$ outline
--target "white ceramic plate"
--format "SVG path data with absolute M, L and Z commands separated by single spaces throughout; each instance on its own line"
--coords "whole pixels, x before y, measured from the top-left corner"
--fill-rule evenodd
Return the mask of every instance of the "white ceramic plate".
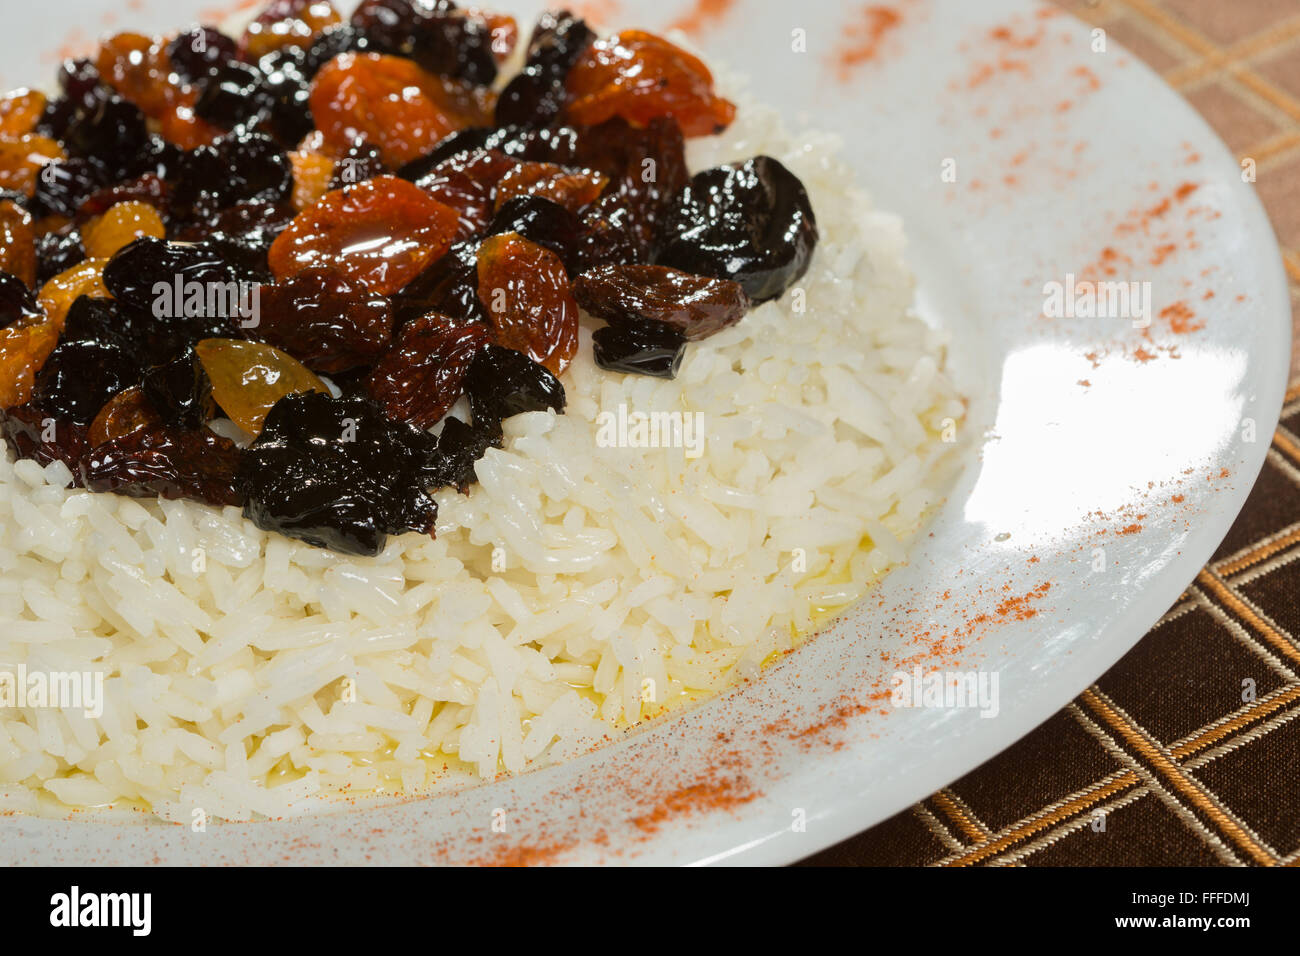
M 893 814 L 993 756 L 1055 712 L 1127 651 L 1175 600 L 1229 528 L 1260 468 L 1282 399 L 1290 352 L 1290 309 L 1280 259 L 1268 221 L 1236 161 L 1197 115 L 1135 58 L 1078 22 L 1024 0 L 898 0 L 897 23 L 852 3 L 605 1 L 578 5 L 608 25 L 662 28 L 692 7 L 721 11 L 693 35 L 709 56 L 753 75 L 753 92 L 800 122 L 839 131 L 860 180 L 884 206 L 905 216 L 923 315 L 954 333 L 953 360 L 972 399 L 971 422 L 987 424 L 956 489 L 905 567 L 839 623 L 743 689 L 574 762 L 448 796 L 291 822 L 189 829 L 13 819 L 4 821 L 0 858 L 46 862 L 356 863 L 477 862 L 778 863 L 799 859 Z M 44 51 L 128 25 L 161 30 L 210 5 L 202 2 L 79 0 L 27 8 L 25 29 L 2 40 L 5 85 L 46 77 L 55 63 Z M 1149 282 L 1156 317 L 1145 335 L 1126 318 L 1045 318 L 1044 284 L 1094 274 L 1109 261 L 1120 279 Z M 992 719 L 974 709 L 894 708 L 888 698 L 891 676 L 913 664 L 997 674 L 1000 710 Z M 529 24 L 540 3 L 505 0 L 499 5 Z

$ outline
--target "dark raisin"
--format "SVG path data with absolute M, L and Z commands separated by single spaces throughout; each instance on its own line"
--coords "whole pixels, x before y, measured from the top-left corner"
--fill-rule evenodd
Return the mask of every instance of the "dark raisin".
M 63 95 L 80 104 L 90 102 L 97 93 L 103 95 L 107 89 L 101 84 L 102 77 L 96 65 L 89 59 L 80 58 L 65 60 L 60 66 L 57 79 L 58 85 Z
M 565 391 L 558 378 L 545 367 L 519 352 L 496 345 L 488 345 L 476 354 L 465 377 L 464 389 L 470 401 L 474 426 L 494 427 L 506 418 L 523 413 L 552 409 L 558 413 L 563 412 L 566 402 Z
M 349 52 L 359 52 L 370 50 L 373 45 L 367 36 L 351 24 L 336 24 L 322 31 L 305 51 L 300 66 L 304 78 L 309 82 L 322 67 L 337 56 Z
M 139 365 L 127 351 L 115 345 L 102 342 L 74 341 L 60 344 L 54 350 L 36 377 L 32 401 L 60 418 L 76 424 L 88 426 L 105 403 L 114 395 L 138 382 L 141 372 Z
M 234 280 L 230 267 L 222 258 L 200 244 L 167 241 L 151 237 L 142 237 L 120 250 L 104 268 L 103 279 L 105 285 L 123 307 L 153 314 L 181 317 L 192 310 L 184 308 L 187 301 L 207 303 L 207 297 Z M 170 287 L 161 299 L 154 287 L 160 283 Z M 203 296 L 201 300 L 194 300 L 195 293 Z M 181 301 L 173 291 L 179 288 Z
M 175 231 L 175 238 L 185 241 L 199 242 L 222 258 L 231 266 L 238 280 L 253 283 L 269 283 L 273 280 L 267 257 L 272 244 L 297 214 L 290 204 L 258 201 L 244 201 L 222 210 L 206 221 L 186 224 Z
M 516 159 L 532 162 L 548 162 L 560 165 L 577 165 L 582 133 L 571 125 L 537 127 L 504 126 L 497 129 L 485 142 L 485 148 L 494 149 Z
M 154 176 L 161 180 L 168 181 L 176 176 L 185 157 L 185 150 L 155 134 L 151 134 L 145 146 L 130 165 L 129 175 L 140 177 L 148 175 Z
M 443 426 L 439 435 L 437 447 L 429 462 L 426 471 L 427 480 L 431 487 L 452 486 L 464 493 L 478 480 L 475 469 L 475 463 L 482 458 L 489 447 L 502 447 L 503 437 L 499 423 L 490 423 L 484 426 L 468 424 L 458 418 L 452 416 L 443 419 Z
M 194 83 L 218 74 L 223 66 L 238 58 L 238 48 L 235 40 L 214 28 L 206 26 L 195 26 L 179 34 L 168 43 L 166 50 L 174 72 L 183 82 Z
M 806 272 L 818 240 L 818 228 L 803 182 L 772 157 L 760 156 L 746 162 L 706 170 L 696 175 L 679 195 L 660 226 L 661 248 L 656 261 L 693 273 L 739 281 L 756 304 L 779 297 Z
M 670 379 L 675 377 L 684 356 L 686 340 L 681 331 L 665 323 L 643 321 L 633 325 L 607 326 L 593 332 L 594 358 L 600 367 L 608 370 Z
M 138 107 L 118 96 L 103 98 L 93 109 L 79 110 L 67 128 L 62 142 L 72 156 L 97 159 L 108 164 L 109 176 L 115 180 L 129 175 L 138 155 L 148 143 L 148 132 L 145 116 Z
M 89 447 L 87 439 L 87 426 L 79 425 L 57 417 L 48 411 L 32 404 L 27 404 L 0 411 L 0 431 L 18 458 L 33 460 L 43 466 L 55 460 L 61 461 L 72 471 L 74 484 L 81 485 L 78 462 Z
M 261 434 L 246 454 L 239 476 L 248 495 L 243 513 L 257 525 L 315 545 L 350 554 L 376 555 L 383 549 L 388 535 L 407 532 L 432 533 L 437 507 L 426 491 L 429 467 L 437 442 L 431 435 L 415 427 L 387 419 L 376 405 L 363 398 L 336 398 L 318 393 L 297 393 L 281 399 L 266 417 Z
M 44 314 L 33 293 L 21 279 L 7 272 L 0 271 L 0 328 L 22 319 L 33 321 L 43 318 Z
M 466 241 L 453 244 L 444 256 L 435 261 L 393 297 L 398 327 L 414 318 L 429 312 L 436 312 L 453 318 L 488 323 L 488 314 L 479 297 L 477 242 Z
M 149 203 L 165 217 L 168 209 L 168 186 L 164 179 L 153 173 L 146 173 L 135 178 L 98 190 L 86 199 L 77 211 L 77 222 L 81 224 L 108 211 L 113 206 L 121 202 L 136 201 Z
M 483 149 L 494 131 L 485 127 L 466 127 L 452 132 L 441 140 L 431 152 L 407 163 L 400 168 L 397 173 L 401 178 L 414 182 L 425 176 L 443 161 L 462 154 Z
M 36 242 L 37 268 L 37 281 L 42 284 L 51 278 L 71 268 L 86 258 L 82 244 L 80 234 L 70 222 L 68 225 L 38 238 Z
M 546 125 L 559 116 L 566 103 L 564 82 L 570 69 L 596 36 L 582 20 L 565 11 L 544 13 L 534 29 L 523 70 L 507 84 L 497 103 L 496 120 L 498 125 L 517 124 L 527 126 Z
M 467 372 L 475 356 L 490 341 L 491 329 L 482 323 L 458 321 L 433 313 L 416 318 L 403 327 L 393 346 L 375 366 L 367 382 L 367 394 L 382 406 L 387 417 L 427 428 L 440 421 L 460 397 Z
M 256 133 L 239 133 L 223 137 L 211 146 L 202 146 L 189 153 L 178 172 L 173 192 L 173 207 L 177 215 L 190 219 L 210 217 L 218 210 L 246 201 L 287 202 L 292 190 L 292 169 L 286 153 L 270 137 Z
M 494 150 L 478 150 L 455 155 L 441 162 L 415 183 L 424 193 L 457 211 L 458 217 L 458 238 L 466 239 L 483 231 L 492 218 L 497 187 L 503 177 L 518 165 L 515 161 Z
M 487 236 L 515 232 L 529 240 L 550 249 L 560 257 L 572 276 L 580 263 L 579 254 L 584 236 L 582 223 L 572 211 L 551 200 L 537 196 L 518 196 L 509 200 L 497 210 L 486 231 Z
M 227 131 L 270 115 L 275 106 L 275 98 L 265 81 L 267 76 L 251 66 L 236 61 L 225 65 L 204 84 L 194 107 L 195 116 Z
M 158 413 L 165 424 L 180 428 L 198 428 L 214 417 L 215 407 L 211 383 L 201 363 L 191 347 L 170 361 L 146 370 L 141 381 L 143 396 Z
M 115 493 L 138 497 L 187 498 L 214 505 L 242 505 L 244 496 L 237 476 L 244 453 L 234 443 L 207 430 L 187 431 L 159 423 L 145 426 L 113 439 L 83 454 L 79 467 L 82 482 L 90 491 Z
M 409 56 L 423 68 L 434 74 L 456 78 L 475 85 L 490 86 L 497 77 L 497 65 L 492 50 L 492 34 L 485 20 L 453 11 L 446 11 L 433 14 L 414 38 Z
M 73 218 L 81 206 L 90 196 L 109 183 L 110 175 L 97 160 L 72 156 L 68 160 L 46 164 L 36 178 L 35 192 L 30 207 L 43 213 Z
M 332 374 L 374 363 L 390 344 L 394 313 L 387 298 L 370 290 L 362 283 L 328 267 L 306 269 L 281 283 L 262 288 L 260 299 L 260 324 L 252 331 L 256 337 L 287 352 L 314 371 Z
M 644 320 L 666 323 L 675 327 L 692 341 L 708 337 L 740 321 L 750 306 L 748 297 L 741 286 L 733 281 L 693 275 L 669 267 L 642 265 L 615 265 L 597 268 L 580 276 L 573 284 L 574 297 L 587 312 L 612 324 L 637 324 Z

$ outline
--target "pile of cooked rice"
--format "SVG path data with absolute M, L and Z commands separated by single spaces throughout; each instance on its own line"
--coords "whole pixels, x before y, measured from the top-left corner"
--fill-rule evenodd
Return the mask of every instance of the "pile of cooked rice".
M 534 413 L 507 421 L 505 450 L 488 450 L 471 495 L 440 492 L 437 537 L 401 535 L 374 560 L 335 554 L 258 530 L 234 508 L 89 494 L 68 488 L 68 469 L 0 458 L 0 672 L 101 673 L 106 700 L 97 720 L 80 709 L 0 707 L 0 809 L 66 812 L 68 807 L 148 807 L 165 819 L 189 822 L 194 809 L 230 821 L 301 813 L 340 793 L 410 794 L 568 758 L 669 707 L 718 692 L 791 646 L 829 613 L 855 600 L 894 563 L 942 495 L 956 458 L 944 420 L 960 421 L 964 407 L 945 373 L 945 338 L 908 312 L 912 289 L 900 220 L 871 208 L 826 135 L 787 136 L 774 112 L 742 101 L 738 120 L 723 137 L 689 144 L 692 170 L 767 152 L 789 166 L 808 187 L 823 237 L 810 271 L 794 291 L 751 312 L 740 324 L 691 348 L 675 381 L 623 376 L 594 366 L 589 327 L 566 378 L 568 414 Z M 640 413 L 679 412 L 703 426 L 703 451 L 646 446 L 636 429 L 601 429 L 621 408 L 624 422 Z

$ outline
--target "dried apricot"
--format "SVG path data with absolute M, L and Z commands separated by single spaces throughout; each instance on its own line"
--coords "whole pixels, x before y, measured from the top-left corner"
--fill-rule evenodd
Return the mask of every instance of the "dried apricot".
M 32 133 L 46 108 L 47 98 L 43 93 L 24 88 L 19 88 L 0 97 L 0 135 L 14 137 Z
M 564 264 L 555 253 L 514 233 L 506 233 L 485 239 L 478 251 L 477 260 L 479 281 L 478 294 L 493 323 L 495 343 L 525 354 L 557 375 L 561 374 L 576 353 L 578 344 L 579 309 L 573 297 Z
M 328 389 L 320 379 L 290 355 L 270 345 L 235 339 L 206 339 L 195 345 L 195 351 L 211 383 L 212 395 L 225 414 L 245 431 L 255 434 L 259 432 L 268 412 L 284 395 L 312 391 L 329 394 Z
M 453 131 L 471 125 L 487 125 L 493 104 L 484 96 L 455 81 L 433 75 L 405 58 L 377 53 L 345 53 L 323 66 L 312 83 L 310 101 L 312 114 L 325 142 L 342 151 L 362 139 L 378 146 L 386 166 L 397 168 L 431 151 L 438 142 Z
M 432 312 L 404 325 L 393 347 L 379 362 L 366 380 L 366 393 L 381 405 L 389 418 L 427 428 L 437 423 L 460 397 L 464 380 L 475 354 L 489 343 L 491 332 L 483 323 L 459 321 Z
M 396 292 L 419 274 L 427 265 L 445 253 L 457 231 L 457 211 L 433 199 L 412 184 L 393 176 L 382 176 L 326 194 L 316 205 L 300 213 L 270 247 L 269 264 L 278 281 L 314 266 L 333 266 L 347 276 L 364 282 L 371 289 L 384 295 Z
M 158 414 L 144 396 L 140 386 L 133 386 L 120 392 L 106 403 L 90 424 L 87 434 L 87 440 L 92 448 L 98 446 L 160 421 Z
M 49 322 L 55 327 L 56 331 L 61 331 L 69 310 L 76 299 L 83 295 L 95 298 L 113 298 L 104 284 L 103 271 L 109 260 L 103 259 L 87 259 L 48 280 L 41 288 L 38 299 L 45 311 Z
M 528 162 L 520 164 L 503 176 L 496 189 L 496 209 L 500 209 L 509 200 L 518 196 L 538 196 L 550 200 L 575 212 L 598 198 L 609 180 L 603 174 L 587 169 L 570 169 L 551 163 Z
M 292 205 L 300 211 L 315 204 L 328 190 L 335 168 L 335 160 L 321 154 L 301 151 L 292 151 L 288 153 L 293 173 Z
M 102 215 L 86 223 L 82 230 L 82 240 L 87 257 L 107 259 L 140 236 L 165 238 L 166 230 L 163 221 L 154 207 L 144 202 L 128 201 L 115 204 Z
M 571 98 L 566 111 L 571 121 L 584 125 L 597 125 L 617 115 L 640 127 L 657 117 L 674 116 L 687 137 L 720 133 L 732 123 L 736 110 L 735 105 L 713 93 L 713 77 L 703 61 L 659 36 L 633 29 L 597 41 L 586 50 L 567 75 L 566 86 Z
M 51 322 L 38 322 L 29 324 L 17 323 L 0 328 L 0 408 L 6 409 L 27 403 L 31 398 L 36 376 L 58 343 L 58 330 Z
M 328 0 L 274 0 L 249 24 L 240 40 L 240 48 L 249 61 L 255 61 L 267 54 L 287 46 L 308 46 L 310 40 L 320 34 L 325 28 L 342 22 L 342 18 Z
M 35 287 L 37 274 L 36 237 L 30 214 L 11 200 L 0 201 L 0 270 L 18 277 L 28 288 Z
M 0 139 L 0 190 L 10 190 L 30 197 L 35 195 L 38 175 L 47 164 L 66 159 L 66 153 L 57 142 L 47 137 L 35 134 L 26 134 L 19 137 Z

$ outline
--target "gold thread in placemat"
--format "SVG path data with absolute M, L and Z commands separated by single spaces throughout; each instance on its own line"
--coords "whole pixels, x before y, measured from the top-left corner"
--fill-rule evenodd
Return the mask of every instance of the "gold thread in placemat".
M 1294 529 L 1278 537 L 1267 539 L 1252 549 L 1241 555 L 1214 568 L 1221 577 L 1227 578 L 1267 559 L 1300 541 L 1300 525 L 1297 525 Z
M 1300 17 L 1278 24 L 1259 34 L 1247 38 L 1224 50 L 1217 49 L 1199 62 L 1172 69 L 1163 76 L 1167 82 L 1176 87 L 1186 86 L 1204 79 L 1215 72 L 1235 63 L 1250 59 L 1259 53 L 1268 52 L 1300 34 Z
M 1283 656 L 1294 663 L 1300 664 L 1300 650 L 1275 628 L 1265 621 L 1239 597 L 1235 594 L 1221 578 L 1206 567 L 1197 575 L 1197 583 L 1208 590 L 1225 606 L 1260 635 L 1276 650 Z
M 1275 865 L 1277 861 L 1273 853 L 1263 846 L 1239 824 L 1230 818 L 1210 800 L 1205 790 L 1178 767 L 1176 763 L 1143 735 L 1139 728 L 1102 699 L 1095 687 L 1090 687 L 1080 695 L 1080 699 L 1133 749 L 1158 771 L 1186 798 L 1236 844 L 1261 865 Z
M 970 816 L 962 810 L 946 790 L 941 790 L 931 795 L 931 799 L 959 828 L 967 838 L 976 843 L 986 840 L 988 836 L 987 830 L 972 820 Z
M 1249 724 L 1255 723 L 1277 710 L 1284 708 L 1289 704 L 1300 699 L 1300 684 L 1296 684 L 1272 696 L 1258 700 L 1236 716 L 1218 725 L 1202 728 L 1181 743 L 1172 746 L 1168 749 L 1172 756 L 1179 759 L 1186 758 L 1231 735 Z
M 1273 444 L 1294 462 L 1300 465 L 1300 447 L 1295 438 L 1284 427 L 1279 426 L 1273 437 Z

